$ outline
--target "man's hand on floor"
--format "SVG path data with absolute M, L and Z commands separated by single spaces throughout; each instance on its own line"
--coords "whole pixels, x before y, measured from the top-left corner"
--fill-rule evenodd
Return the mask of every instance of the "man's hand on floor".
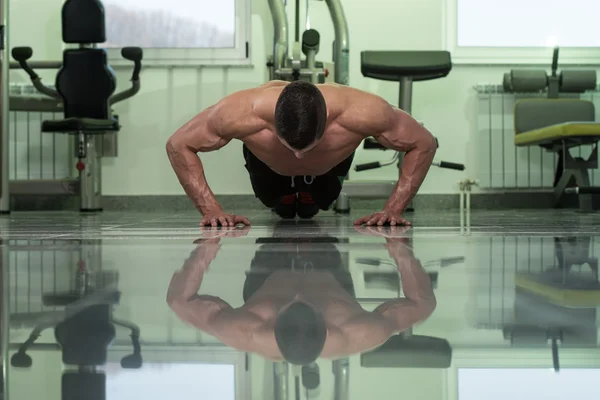
M 201 227 L 209 226 L 214 227 L 234 227 L 241 224 L 248 226 L 250 226 L 250 221 L 245 217 L 237 215 L 226 213 L 221 209 L 213 211 L 207 212 L 203 217 L 200 223 Z
M 404 219 L 401 211 L 399 211 L 389 208 L 385 208 L 384 210 L 359 219 L 354 223 L 355 225 L 380 226 L 410 226 L 411 224 L 409 221 Z

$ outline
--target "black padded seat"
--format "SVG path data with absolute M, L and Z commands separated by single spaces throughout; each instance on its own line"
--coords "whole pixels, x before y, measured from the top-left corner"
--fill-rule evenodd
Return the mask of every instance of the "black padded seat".
M 42 132 L 59 133 L 73 134 L 81 132 L 88 134 L 102 134 L 108 132 L 114 132 L 119 131 L 120 127 L 118 122 L 115 118 L 109 119 L 75 118 L 67 118 L 69 119 L 43 121 L 42 126 Z
M 361 71 L 363 76 L 380 80 L 391 81 L 398 81 L 402 78 L 409 77 L 414 81 L 420 81 L 431 80 L 446 77 L 450 72 L 452 68 L 451 54 L 446 51 L 363 51 L 361 54 Z

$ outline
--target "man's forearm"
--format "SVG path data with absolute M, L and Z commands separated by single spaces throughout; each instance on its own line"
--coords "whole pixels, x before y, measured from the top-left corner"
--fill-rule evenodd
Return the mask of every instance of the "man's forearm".
M 416 146 L 411 150 L 405 153 L 401 166 L 400 177 L 386 205 L 386 206 L 403 212 L 417 193 L 423 182 L 430 168 L 436 153 L 437 145 L 434 137 L 423 126 L 419 126 L 413 129 L 420 130 L 414 133 L 422 138 L 416 141 Z
M 169 141 L 167 144 L 167 151 L 169 159 L 179 181 L 188 197 L 193 201 L 195 208 L 204 215 L 213 210 L 220 210 L 221 208 L 205 178 L 203 166 L 198 155 L 186 147 L 178 146 Z
M 202 283 L 204 274 L 215 257 L 199 261 L 195 258 L 193 253 L 180 270 L 174 273 L 168 289 L 167 298 L 168 303 L 179 301 L 187 302 L 194 298 L 197 294 Z M 199 251 L 199 248 L 194 251 Z
M 402 290 L 405 297 L 413 302 L 422 304 L 435 309 L 436 301 L 431 281 L 428 275 L 423 268 L 420 262 L 415 257 L 405 257 L 395 256 L 394 260 L 397 264 L 402 286 Z
M 409 328 L 415 324 L 427 318 L 435 309 L 436 305 L 436 301 L 431 282 L 427 274 L 422 267 L 418 260 L 408 253 L 407 254 L 397 253 L 394 258 L 401 276 L 401 281 L 403 293 L 405 297 L 385 302 L 374 311 L 384 316 L 388 324 L 389 329 L 394 333 L 401 332 Z

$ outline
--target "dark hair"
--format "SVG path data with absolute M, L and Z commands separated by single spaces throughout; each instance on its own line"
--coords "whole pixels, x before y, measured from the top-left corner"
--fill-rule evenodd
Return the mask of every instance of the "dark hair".
M 275 112 L 275 126 L 278 136 L 287 142 L 292 149 L 302 150 L 309 146 L 323 136 L 327 120 L 327 109 L 324 97 L 321 92 L 314 84 L 303 81 L 296 81 L 287 85 L 283 90 L 277 102 Z
M 327 334 L 326 324 L 322 314 L 318 313 L 308 305 L 300 302 L 296 302 L 278 315 L 275 326 L 275 339 L 284 359 L 288 362 L 295 365 L 307 365 L 315 362 L 320 355 L 324 347 Z

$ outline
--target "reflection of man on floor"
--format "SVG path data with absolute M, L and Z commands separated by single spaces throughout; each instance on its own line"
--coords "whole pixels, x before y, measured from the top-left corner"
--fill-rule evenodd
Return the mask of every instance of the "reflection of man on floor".
M 204 273 L 216 256 L 220 246 L 217 239 L 206 240 L 194 250 L 180 271 L 174 274 L 168 292 L 168 303 L 175 313 L 184 321 L 217 338 L 227 345 L 243 351 L 254 352 L 274 361 L 285 360 L 296 365 L 307 365 L 319 358 L 335 359 L 370 350 L 382 344 L 394 334 L 401 332 L 429 316 L 435 308 L 435 299 L 429 278 L 413 255 L 411 250 L 400 243 L 390 240 L 386 246 L 390 255 L 397 263 L 406 297 L 387 301 L 371 312 L 365 311 L 355 299 L 351 276 L 335 245 L 337 238 L 322 236 L 309 239 L 289 238 L 271 238 L 257 250 L 244 286 L 244 305 L 235 309 L 218 297 L 198 294 Z

